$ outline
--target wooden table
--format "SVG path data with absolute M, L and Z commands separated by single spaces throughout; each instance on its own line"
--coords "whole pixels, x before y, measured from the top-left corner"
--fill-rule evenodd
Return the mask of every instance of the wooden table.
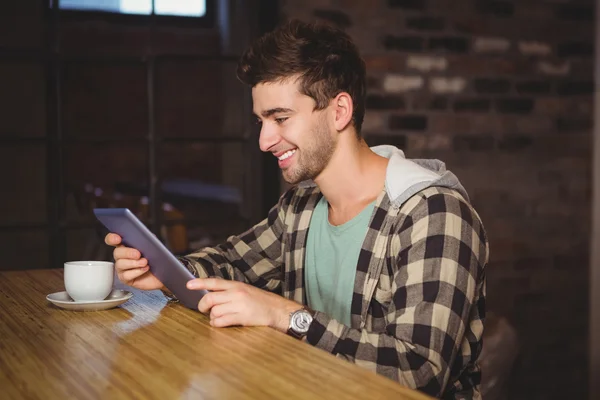
M 125 287 L 134 293 L 134 297 L 118 308 L 104 311 L 88 312 L 66 311 L 48 303 L 45 298 L 47 294 L 63 290 L 63 270 L 0 272 L 0 397 L 9 399 L 120 398 L 161 399 L 187 398 L 216 399 L 310 399 L 317 398 L 340 399 L 428 399 L 423 394 L 406 388 L 389 379 L 377 375 L 269 328 L 212 328 L 204 315 L 174 303 L 168 303 L 160 292 L 144 292 Z

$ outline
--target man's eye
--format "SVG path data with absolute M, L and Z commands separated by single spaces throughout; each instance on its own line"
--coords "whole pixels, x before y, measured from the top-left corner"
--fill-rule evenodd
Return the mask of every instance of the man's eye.
M 282 124 L 284 122 L 288 119 L 287 117 L 284 117 L 280 118 L 275 118 L 275 122 L 278 124 Z
M 262 120 L 258 118 L 255 119 L 255 124 L 259 126 L 263 125 L 262 124 Z

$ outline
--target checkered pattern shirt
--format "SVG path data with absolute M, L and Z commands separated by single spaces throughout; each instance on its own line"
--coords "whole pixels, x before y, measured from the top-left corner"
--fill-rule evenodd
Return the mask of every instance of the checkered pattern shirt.
M 399 205 L 391 201 L 385 190 L 379 195 L 358 260 L 351 306 L 351 326 L 346 326 L 322 313 L 317 311 L 307 334 L 307 342 L 365 368 L 436 397 L 459 399 L 480 399 L 479 385 L 481 376 L 477 361 L 482 345 L 483 322 L 485 314 L 485 267 L 488 257 L 488 244 L 480 218 L 471 206 L 457 191 L 442 187 L 428 187 Z M 302 304 L 307 304 L 304 278 L 305 250 L 312 212 L 322 195 L 317 186 L 300 186 L 286 192 L 264 220 L 241 235 L 231 237 L 223 244 L 214 248 L 206 248 L 185 257 L 185 262 L 196 277 L 215 276 L 244 282 L 278 294 Z

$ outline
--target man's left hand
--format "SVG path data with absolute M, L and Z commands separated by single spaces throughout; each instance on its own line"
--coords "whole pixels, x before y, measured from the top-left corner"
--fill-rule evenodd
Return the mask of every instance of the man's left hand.
M 214 278 L 201 278 L 192 280 L 187 283 L 187 288 L 193 290 L 205 289 L 211 291 L 202 298 L 198 305 L 199 311 L 205 314 L 210 313 L 210 325 L 216 327 L 225 327 L 234 325 L 251 326 L 269 326 L 285 333 L 288 329 L 290 312 L 291 313 L 303 307 L 298 303 L 284 298 L 280 296 L 241 282 Z

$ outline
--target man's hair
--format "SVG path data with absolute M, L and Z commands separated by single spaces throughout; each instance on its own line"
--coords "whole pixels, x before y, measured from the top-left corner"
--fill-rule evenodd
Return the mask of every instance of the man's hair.
M 306 23 L 296 20 L 291 20 L 259 38 L 242 55 L 237 70 L 237 76 L 244 83 L 253 87 L 261 83 L 284 81 L 295 76 L 299 76 L 300 91 L 316 101 L 316 109 L 321 110 L 327 107 L 330 101 L 341 92 L 346 92 L 351 96 L 353 103 L 353 112 L 352 121 L 359 137 L 365 113 L 366 68 L 352 39 L 344 32 L 331 26 L 319 23 Z

